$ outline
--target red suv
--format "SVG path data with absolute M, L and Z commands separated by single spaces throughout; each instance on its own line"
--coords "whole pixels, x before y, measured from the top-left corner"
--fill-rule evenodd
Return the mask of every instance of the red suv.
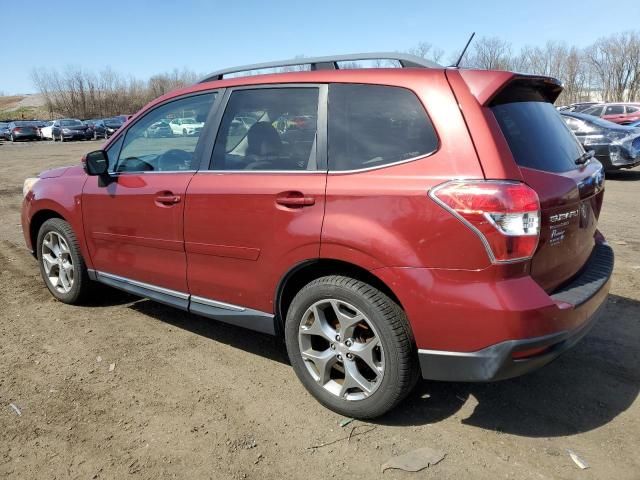
M 616 104 L 600 104 L 590 107 L 582 112 L 583 113 L 598 117 L 608 121 L 624 125 L 630 124 L 639 120 L 640 120 L 640 104 L 622 103 L 618 103 Z
M 37 257 L 44 282 L 55 297 L 66 303 L 82 302 L 98 282 L 207 317 L 284 338 L 292 367 L 308 391 L 326 406 L 345 415 L 364 418 L 382 415 L 408 394 L 418 378 L 458 381 L 487 381 L 514 377 L 548 363 L 585 336 L 607 296 L 614 255 L 597 228 L 604 187 L 603 166 L 584 151 L 552 105 L 562 88 L 556 79 L 503 72 L 447 69 L 406 54 L 377 54 L 303 60 L 312 67 L 307 71 L 223 78 L 238 72 L 291 65 L 297 61 L 255 65 L 216 72 L 196 85 L 164 95 L 144 108 L 107 142 L 104 149 L 87 154 L 80 165 L 52 170 L 26 181 L 22 218 L 25 240 Z M 195 133 L 161 138 L 148 134 L 156 123 L 189 118 Z M 372 58 L 396 59 L 401 69 L 339 69 L 346 62 Z

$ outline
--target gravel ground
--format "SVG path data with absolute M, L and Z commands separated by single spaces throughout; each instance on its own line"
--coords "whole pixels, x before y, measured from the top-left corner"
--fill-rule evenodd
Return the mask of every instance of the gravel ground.
M 50 167 L 78 162 L 82 153 L 98 147 L 100 142 L 57 143 L 37 142 L 20 144 L 0 143 L 0 436 L 0 477 L 19 479 L 204 478 L 219 479 L 344 478 L 407 478 L 640 479 L 640 403 L 637 398 L 640 384 L 640 170 L 609 175 L 600 226 L 617 253 L 613 287 L 602 319 L 581 343 L 550 366 L 522 378 L 490 384 L 421 382 L 413 394 L 391 414 L 374 422 L 353 422 L 341 429 L 338 416 L 322 407 L 305 392 L 287 363 L 284 346 L 279 340 L 202 318 L 106 288 L 91 306 L 72 307 L 54 301 L 41 281 L 35 261 L 24 248 L 19 220 L 22 180 Z M 417 474 L 380 470 L 381 465 L 392 456 L 427 446 L 446 452 L 445 460 Z M 572 449 L 591 466 L 580 471 L 566 451 Z

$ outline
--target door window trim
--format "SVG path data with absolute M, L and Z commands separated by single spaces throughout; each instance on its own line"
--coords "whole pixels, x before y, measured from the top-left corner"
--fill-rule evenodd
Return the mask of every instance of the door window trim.
M 324 83 L 279 83 L 277 84 L 263 84 L 232 87 L 227 88 L 221 98 L 221 106 L 211 127 L 215 127 L 215 135 L 211 135 L 212 140 L 203 153 L 203 158 L 199 172 L 203 173 L 226 174 L 260 174 L 264 175 L 275 174 L 327 174 L 327 115 L 328 93 L 328 84 Z M 217 137 L 220 133 L 222 120 L 232 93 L 236 91 L 251 90 L 274 89 L 289 88 L 314 88 L 318 90 L 318 105 L 316 139 L 316 170 L 213 170 L 213 151 Z
M 155 110 L 170 103 L 202 95 L 212 94 L 216 94 L 205 121 L 205 128 L 202 130 L 193 153 L 195 166 L 202 166 L 202 159 L 203 149 L 207 139 L 204 137 L 209 133 L 208 122 L 215 120 L 216 114 L 216 110 L 220 105 L 226 89 L 224 88 L 214 88 L 216 89 L 205 90 L 188 93 L 174 97 L 168 99 L 155 105 L 151 108 L 145 111 L 123 130 L 119 132 L 106 148 L 107 151 L 122 138 L 122 143 L 117 153 L 119 156 L 126 140 L 126 136 L 130 129 L 149 114 Z M 194 174 L 198 169 L 187 170 L 139 171 L 109 172 L 109 175 L 113 177 L 124 175 L 136 175 L 189 173 Z

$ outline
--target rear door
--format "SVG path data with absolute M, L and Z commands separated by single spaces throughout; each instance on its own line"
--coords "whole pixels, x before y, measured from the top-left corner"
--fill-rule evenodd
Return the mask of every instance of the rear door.
M 542 209 L 541 230 L 539 245 L 531 263 L 531 274 L 546 290 L 552 290 L 578 273 L 592 252 L 598 217 L 602 203 L 604 176 L 602 165 L 596 160 L 580 163 L 584 150 L 551 103 L 536 94 L 534 85 L 529 92 L 520 85 L 518 92 L 501 92 L 490 106 L 525 182 L 538 192 Z
M 217 92 L 206 92 L 170 101 L 150 111 L 128 128 L 108 149 L 110 178 L 89 176 L 83 190 L 82 208 L 87 244 L 95 269 L 108 280 L 143 282 L 147 287 L 167 289 L 163 292 L 180 300 L 180 305 L 186 308 L 187 286 L 183 230 L 184 201 L 187 187 L 199 165 L 202 140 L 197 136 L 162 138 L 148 137 L 148 127 L 159 120 L 189 114 L 206 120 Z
M 611 121 L 615 123 L 619 123 L 625 119 L 625 109 L 624 105 L 608 105 L 605 109 L 602 118 L 606 120 Z
M 326 85 L 288 86 L 239 88 L 228 90 L 223 101 L 226 105 L 216 138 L 209 170 L 200 170 L 193 178 L 188 188 L 184 230 L 192 311 L 240 324 L 246 327 L 264 331 L 273 331 L 273 321 L 263 314 L 272 314 L 275 290 L 281 277 L 296 264 L 319 256 L 320 236 L 324 212 L 326 177 Z

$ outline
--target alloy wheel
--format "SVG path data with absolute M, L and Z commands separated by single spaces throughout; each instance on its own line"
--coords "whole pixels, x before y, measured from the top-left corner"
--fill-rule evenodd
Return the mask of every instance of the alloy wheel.
M 41 254 L 41 259 L 45 273 L 52 287 L 61 293 L 66 294 L 73 288 L 75 270 L 70 249 L 67 242 L 62 235 L 54 231 L 49 231 L 43 238 Z
M 342 300 L 332 299 L 323 299 L 310 306 L 304 314 L 298 332 L 298 339 L 301 355 L 308 372 L 317 383 L 333 395 L 348 400 L 360 400 L 368 397 L 374 393 L 381 383 L 384 375 L 384 354 L 381 340 L 373 325 L 362 312 L 352 305 Z

